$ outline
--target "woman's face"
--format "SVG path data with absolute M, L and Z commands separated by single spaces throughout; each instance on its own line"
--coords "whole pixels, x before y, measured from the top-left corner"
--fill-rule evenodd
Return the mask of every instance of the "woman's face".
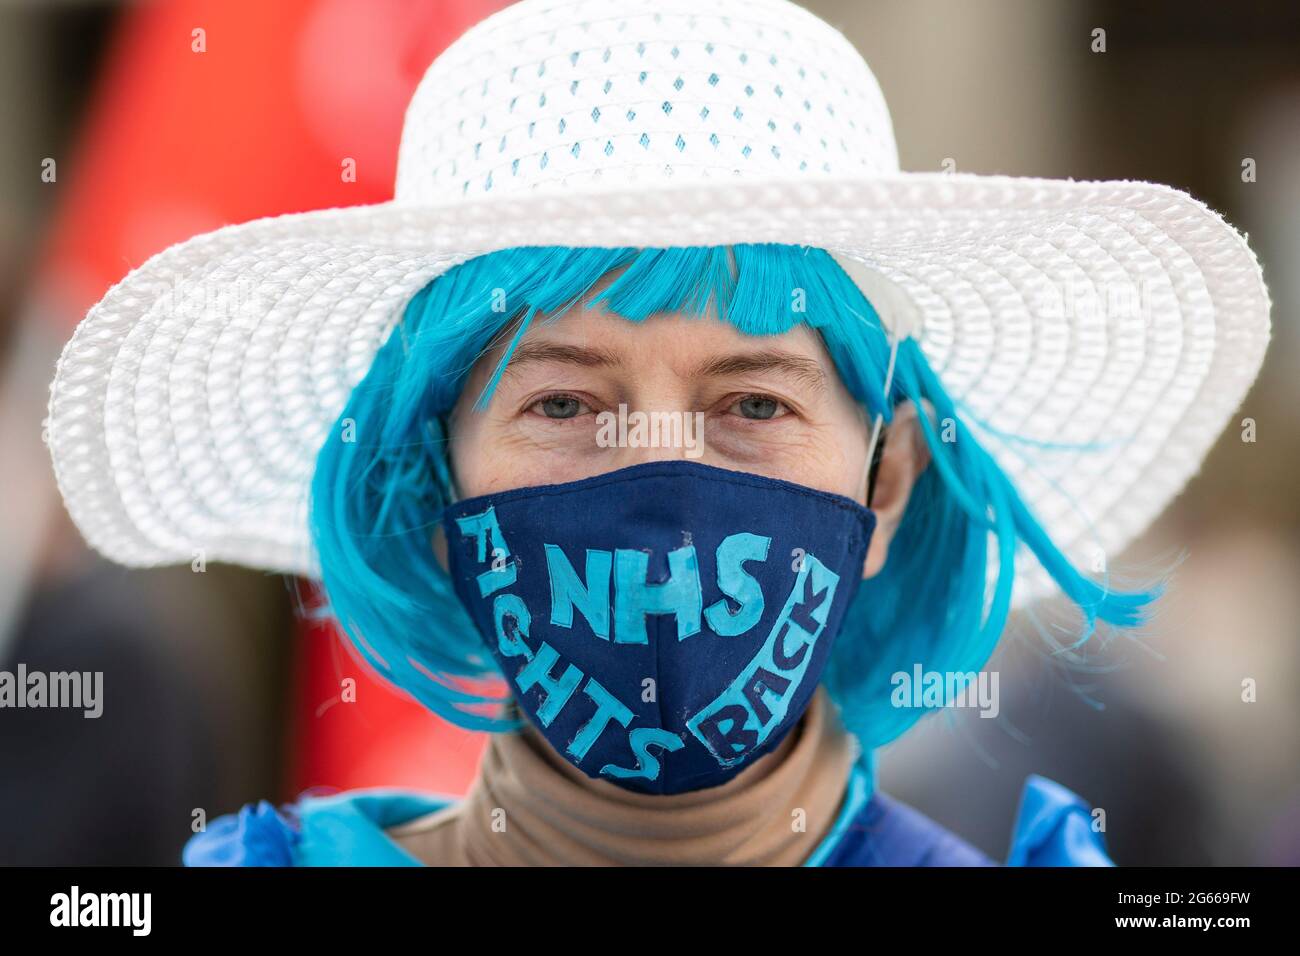
M 866 502 L 864 481 L 870 421 L 845 388 L 817 334 L 803 325 L 779 336 L 750 337 L 718 319 L 663 314 L 638 323 L 581 304 L 554 321 L 534 324 L 517 347 L 486 409 L 472 407 L 497 366 L 505 341 L 478 360 L 451 418 L 451 457 L 461 498 L 516 488 L 573 481 L 652 460 L 691 459 L 707 465 L 781 479 Z M 878 572 L 917 475 L 928 460 L 909 404 L 899 408 L 885 447 L 872 504 L 878 522 L 866 563 L 866 577 Z M 646 438 L 653 423 L 659 425 L 659 447 L 646 447 L 634 437 L 639 418 Z M 620 444 L 617 423 L 622 405 L 626 431 Z

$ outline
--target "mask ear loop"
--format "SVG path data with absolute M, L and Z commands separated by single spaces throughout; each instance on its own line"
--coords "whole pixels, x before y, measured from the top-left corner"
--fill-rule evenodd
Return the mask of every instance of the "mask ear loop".
M 862 485 L 866 506 L 870 508 L 874 492 L 876 475 L 884 447 L 884 440 L 882 435 L 883 421 L 883 409 L 875 417 L 868 447 Z M 891 345 L 886 374 L 882 391 L 885 403 L 889 403 L 900 337 L 891 335 Z

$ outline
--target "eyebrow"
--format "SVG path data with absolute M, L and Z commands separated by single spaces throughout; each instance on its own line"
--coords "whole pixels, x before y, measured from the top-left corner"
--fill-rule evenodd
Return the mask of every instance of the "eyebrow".
M 740 353 L 723 356 L 702 363 L 695 371 L 695 375 L 720 377 L 748 374 L 759 372 L 774 372 L 783 374 L 818 391 L 824 391 L 826 383 L 825 373 L 820 364 L 814 360 L 797 354 L 777 349 L 766 349 L 755 352 Z
M 533 341 L 524 341 L 516 346 L 506 366 L 506 374 L 528 364 L 550 362 L 590 368 L 601 368 L 616 367 L 623 364 L 623 357 L 617 352 L 608 348 Z

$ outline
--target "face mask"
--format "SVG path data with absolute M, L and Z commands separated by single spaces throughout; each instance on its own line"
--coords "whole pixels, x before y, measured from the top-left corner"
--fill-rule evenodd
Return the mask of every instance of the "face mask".
M 819 682 L 840 624 L 859 583 L 876 516 L 853 500 L 782 481 L 681 461 L 643 464 L 577 482 L 508 491 L 459 502 L 444 514 L 452 577 L 458 594 L 509 682 L 520 708 L 556 751 L 588 775 L 638 791 L 668 795 L 721 784 L 779 744 L 803 713 Z

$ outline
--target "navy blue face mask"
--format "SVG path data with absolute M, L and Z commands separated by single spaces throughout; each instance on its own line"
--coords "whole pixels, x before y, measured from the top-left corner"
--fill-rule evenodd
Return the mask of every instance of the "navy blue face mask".
M 672 794 L 719 785 L 777 746 L 802 715 L 815 690 L 860 577 L 876 516 L 851 499 L 772 479 L 681 461 L 642 464 L 581 481 L 507 491 L 455 503 L 444 515 L 451 574 L 459 596 L 510 684 L 521 710 L 559 753 L 589 776 L 647 793 Z

